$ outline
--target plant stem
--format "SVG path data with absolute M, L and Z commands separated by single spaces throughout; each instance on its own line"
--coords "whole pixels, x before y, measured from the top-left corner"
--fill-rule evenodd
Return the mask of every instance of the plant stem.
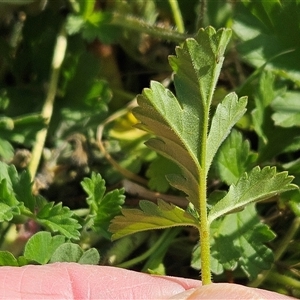
M 201 264 L 202 284 L 204 285 L 209 284 L 213 281 L 211 281 L 210 262 L 210 237 L 209 224 L 207 219 L 206 196 L 206 178 L 200 180 L 200 187 L 199 185 L 200 193 L 200 199 L 204 199 L 200 201 L 200 232 L 201 254 Z M 200 174 L 202 175 L 201 177 L 205 174 Z
M 48 130 L 48 126 L 50 122 L 52 116 L 54 103 L 61 66 L 64 59 L 66 49 L 67 45 L 67 41 L 65 29 L 63 25 L 57 37 L 51 67 L 51 72 L 49 86 L 44 105 L 42 109 L 41 115 L 45 120 L 47 127 L 43 129 L 38 132 L 36 138 L 36 142 L 33 148 L 32 153 L 32 159 L 28 167 L 28 169 L 32 179 L 35 177 L 37 170 L 42 154 Z
M 117 265 L 116 264 L 117 267 L 128 268 L 141 262 L 145 260 L 152 254 L 157 251 L 161 248 L 164 248 L 166 244 L 169 246 L 169 244 L 167 241 L 173 240 L 173 238 L 177 235 L 179 231 L 177 230 L 172 230 L 171 228 L 165 230 L 160 237 L 151 248 L 139 256 L 134 258 L 130 260 Z
M 207 7 L 207 3 L 206 1 L 208 0 L 200 0 L 199 2 L 199 6 L 198 17 L 196 21 L 196 25 L 197 29 L 196 27 L 197 30 L 202 27 L 206 27 L 204 25 L 205 21 L 204 18 L 206 13 Z
M 176 26 L 178 30 L 178 32 L 183 33 L 185 32 L 185 29 L 183 20 L 180 8 L 179 9 L 178 1 L 176 0 L 169 0 L 169 4 L 170 4 L 174 19 Z
M 292 287 L 299 290 L 300 288 L 300 281 L 282 274 L 280 274 L 277 272 L 271 272 L 269 278 L 272 283 L 277 282 L 281 284 L 281 285 L 285 285 L 291 287 Z
M 117 161 L 114 160 L 111 156 L 106 150 L 102 142 L 102 138 L 103 132 L 105 125 L 106 125 L 118 118 L 128 113 L 131 109 L 137 105 L 136 103 L 136 99 L 135 99 L 129 103 L 126 107 L 117 111 L 109 116 L 103 123 L 98 126 L 97 133 L 97 143 L 99 148 L 101 152 L 114 168 L 120 172 L 125 178 L 129 178 L 131 180 L 139 183 L 146 186 L 147 184 L 147 180 L 128 170 L 119 165 Z
M 113 17 L 111 23 L 112 25 L 116 25 L 124 28 L 140 32 L 141 33 L 145 33 L 157 38 L 161 38 L 162 39 L 179 43 L 183 42 L 188 36 L 188 35 L 177 32 L 173 30 L 161 27 L 147 23 L 135 17 L 126 15 L 122 15 L 114 12 Z
M 203 134 L 201 154 L 201 168 L 200 173 L 199 194 L 200 224 L 200 231 L 201 257 L 201 264 L 202 284 L 205 285 L 212 283 L 211 279 L 210 262 L 210 229 L 208 220 L 207 215 L 207 181 L 206 158 L 206 149 L 208 129 L 209 115 L 209 111 L 210 110 L 206 109 L 204 117 Z
M 125 261 L 130 255 L 142 245 L 145 241 L 149 239 L 150 233 L 149 231 L 141 231 L 131 235 L 124 237 L 113 243 L 112 247 L 107 251 L 105 261 L 104 259 L 106 265 L 128 268 L 136 263 L 134 261 L 139 258 L 137 257 L 131 260 Z M 132 260 L 134 262 L 131 264 Z

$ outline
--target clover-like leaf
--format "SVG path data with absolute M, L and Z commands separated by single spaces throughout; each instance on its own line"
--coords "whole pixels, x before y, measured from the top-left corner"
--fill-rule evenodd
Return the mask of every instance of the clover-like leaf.
M 78 244 L 70 243 L 65 243 L 61 245 L 60 245 L 53 254 L 50 261 L 51 263 L 58 262 L 76 262 L 82 264 L 94 264 L 94 265 L 98 264 L 99 260 L 100 260 L 100 256 L 98 252 L 95 248 L 92 248 L 86 251 L 83 250 Z
M 7 251 L 0 251 L 0 266 L 19 266 L 18 260 L 15 257 L 11 252 Z
M 41 264 L 47 264 L 53 254 L 57 248 L 65 242 L 65 237 L 61 235 L 57 235 L 52 237 L 50 233 L 48 232 L 42 231 L 37 233 L 30 238 L 26 244 L 25 248 L 24 255 L 26 259 L 31 260 L 37 262 Z
M 157 205 L 152 202 L 144 200 L 140 201 L 140 209 L 122 209 L 122 216 L 116 216 L 113 220 L 112 224 L 110 225 L 109 230 L 113 233 L 112 240 L 117 239 L 126 235 L 141 231 L 153 229 L 162 229 L 177 226 L 198 226 L 198 220 L 191 215 L 187 212 L 180 208 L 174 205 L 159 199 Z

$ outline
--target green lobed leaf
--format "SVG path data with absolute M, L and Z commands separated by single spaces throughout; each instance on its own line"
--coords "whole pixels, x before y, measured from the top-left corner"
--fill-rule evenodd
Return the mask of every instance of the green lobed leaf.
M 267 72 L 262 72 L 262 73 L 259 79 L 259 85 L 254 97 L 255 103 L 256 108 L 251 112 L 252 116 L 253 125 L 256 132 L 260 136 L 264 143 L 267 143 L 267 133 L 265 132 L 268 127 L 273 125 L 270 121 L 268 108 L 278 92 L 274 88 L 274 84 L 275 76 L 269 71 Z
M 110 237 L 107 230 L 110 222 L 112 218 L 119 214 L 121 210 L 121 206 L 124 202 L 125 197 L 124 194 L 124 189 L 116 189 L 105 194 L 106 189 L 105 186 L 105 182 L 101 175 L 99 174 L 92 173 L 91 178 L 84 178 L 81 184 L 88 196 L 87 198 L 87 202 L 90 208 L 90 212 L 91 218 L 93 222 L 93 226 L 92 226 L 95 231 L 99 231 L 107 237 Z
M 249 205 L 242 211 L 238 213 L 225 216 L 221 226 L 216 234 L 222 237 L 219 241 L 217 236 L 215 242 L 216 244 L 216 248 L 220 251 L 217 256 L 223 255 L 223 262 L 227 253 L 234 249 L 238 252 L 237 262 L 246 275 L 251 279 L 249 280 L 256 278 L 258 274 L 262 271 L 270 268 L 274 260 L 272 250 L 268 248 L 265 244 L 275 238 L 275 235 L 266 224 L 261 223 L 256 211 L 254 205 Z M 231 244 L 230 240 L 233 239 L 232 248 L 228 247 L 227 249 L 222 248 L 222 243 L 227 239 L 227 244 Z M 212 247 L 215 247 L 213 243 Z
M 47 264 L 52 256 L 56 249 L 65 242 L 65 237 L 61 235 L 57 235 L 52 237 L 49 232 L 42 231 L 33 235 L 28 241 L 25 246 L 24 255 L 25 258 L 39 263 L 40 264 Z
M 248 173 L 246 173 L 239 179 L 237 183 L 231 185 L 226 196 L 213 206 L 209 213 L 208 218 L 209 223 L 210 223 L 217 218 L 236 210 L 242 209 L 248 204 L 264 200 L 276 195 L 279 193 L 298 188 L 297 186 L 291 183 L 294 177 L 292 176 L 288 176 L 287 172 L 276 173 L 276 167 L 266 167 L 262 169 L 257 166 Z
M 233 25 L 233 29 L 238 37 L 242 41 L 237 48 L 242 57 L 257 68 L 267 63 L 266 68 L 274 71 L 294 81 L 299 87 L 300 83 L 300 63 L 298 58 L 300 53 L 298 42 L 298 37 L 300 33 L 299 26 L 300 19 L 299 10 L 299 1 L 295 0 L 287 1 L 271 1 L 267 0 L 255 1 L 248 1 L 244 0 L 242 4 L 237 6 L 235 21 Z
M 5 139 L 0 138 L 0 157 L 7 161 L 11 160 L 13 157 L 14 151 L 13 147 L 10 142 L 9 142 Z
M 19 215 L 20 215 L 20 209 L 21 205 L 16 198 L 7 180 L 8 179 L 2 179 L 0 183 L 0 222 L 6 221 L 10 221 L 14 216 Z
M 82 35 L 86 40 L 91 41 L 92 41 L 98 38 L 100 40 L 104 43 L 109 44 L 115 41 L 120 36 L 121 30 L 116 26 L 109 23 L 112 19 L 112 14 L 107 12 L 101 12 L 97 11 L 99 12 L 94 12 L 90 15 L 86 21 L 84 26 L 83 27 Z
M 38 201 L 39 196 L 34 196 L 32 193 L 32 184 L 30 176 L 28 172 L 24 171 L 19 175 L 14 165 L 8 165 L 0 161 L 0 222 L 6 221 L 10 221 L 14 217 L 22 215 L 33 217 L 36 212 L 37 206 L 41 209 L 46 205 L 49 205 L 44 201 Z
M 15 194 L 18 201 L 23 202 L 24 206 L 30 210 L 32 212 L 34 212 L 36 203 L 36 198 L 32 193 L 32 185 L 31 178 L 29 172 L 25 171 L 23 171 L 19 176 L 16 170 L 11 169 L 10 176 L 13 190 Z
M 54 202 L 49 202 L 44 205 L 36 214 L 36 221 L 40 224 L 51 230 L 54 233 L 58 232 L 70 239 L 75 239 L 75 240 L 79 239 L 80 234 L 78 230 L 82 227 L 74 217 L 74 214 L 68 207 L 62 206 L 62 202 L 54 205 Z
M 223 29 L 216 32 L 212 27 L 199 30 L 197 37 L 187 39 L 181 47 L 176 47 L 176 56 L 171 56 L 169 60 L 174 73 L 174 82 L 177 98 L 173 93 L 158 82 L 151 82 L 151 89 L 143 89 L 143 94 L 138 96 L 138 107 L 133 110 L 134 114 L 141 123 L 136 126 L 153 134 L 158 137 L 150 140 L 146 144 L 157 152 L 176 163 L 182 171 L 182 175 L 171 175 L 167 177 L 171 185 L 185 192 L 192 203 L 198 209 L 198 189 L 200 169 L 207 167 L 200 165 L 201 158 L 206 154 L 202 152 L 203 140 L 209 116 L 209 109 L 213 94 L 223 61 L 224 52 L 231 35 L 231 30 Z
M 121 30 L 117 26 L 110 24 L 113 15 L 109 12 L 101 11 L 95 11 L 94 0 L 92 1 L 81 1 L 77 4 L 73 3 L 78 14 L 70 14 L 67 19 L 66 28 L 68 34 L 75 34 L 81 32 L 83 38 L 91 42 L 96 39 L 100 40 L 104 43 L 111 43 L 115 41 L 120 36 Z
M 165 158 L 162 156 L 158 156 L 151 162 L 147 170 L 146 174 L 149 179 L 148 184 L 151 190 L 153 190 L 161 193 L 165 193 L 170 187 L 168 180 L 167 182 L 166 174 L 180 173 L 180 170 L 174 162 Z
M 278 154 L 289 151 L 295 151 L 300 149 L 299 140 L 299 131 L 297 127 L 286 128 L 275 126 L 274 122 L 272 119 L 273 112 L 272 107 L 272 102 L 279 98 L 284 97 L 285 90 L 279 90 L 274 87 L 274 76 L 270 71 L 262 73 L 259 79 L 259 85 L 254 97 L 256 107 L 252 112 L 252 117 L 254 128 L 259 137 L 259 145 L 257 162 L 260 163 L 271 159 Z M 277 134 L 274 134 L 275 130 Z
M 250 279 L 254 279 L 262 270 L 270 268 L 273 262 L 273 255 L 272 250 L 268 248 L 265 244 L 275 238 L 275 234 L 269 228 L 266 224 L 261 223 L 256 211 L 254 204 L 248 206 L 242 211 L 235 214 L 226 215 L 223 219 L 214 221 L 211 226 L 211 260 L 212 272 L 215 274 L 221 274 L 226 270 L 231 272 L 239 266 Z M 193 252 L 192 261 L 192 267 L 199 269 L 199 245 Z
M 113 233 L 112 238 L 114 240 L 127 235 L 137 232 L 146 230 L 167 228 L 177 226 L 198 226 L 198 221 L 191 215 L 182 209 L 172 204 L 169 204 L 159 198 L 157 205 L 152 202 L 144 200 L 141 200 L 139 204 L 141 209 L 122 209 L 122 216 L 116 216 L 113 220 L 109 228 L 109 230 Z
M 287 92 L 283 95 L 276 97 L 273 102 L 272 100 L 271 106 L 275 112 L 272 116 L 272 118 L 277 126 L 285 127 L 300 126 L 300 106 L 299 101 L 300 97 L 300 93 L 295 91 L 289 91 L 291 92 Z
M 216 155 L 214 162 L 214 166 L 219 176 L 222 181 L 229 185 L 237 182 L 240 177 L 242 176 L 245 171 L 248 171 L 249 166 L 256 157 L 250 153 L 250 145 L 248 140 L 243 140 L 242 134 L 236 130 L 233 130 L 221 146 Z
M 105 184 L 105 180 L 103 179 L 102 178 L 100 174 L 92 173 L 91 178 L 84 178 L 81 184 L 88 196 L 86 199 L 87 204 L 89 205 L 91 214 L 95 214 L 97 212 L 99 203 L 103 197 L 105 193 L 106 189 Z
M 244 114 L 246 110 L 247 101 L 247 97 L 241 97 L 239 100 L 235 93 L 229 93 L 224 99 L 217 107 L 216 111 L 213 117 L 208 137 L 206 151 L 206 170 L 208 171 L 214 157 L 220 146 L 230 132 L 231 129 Z
M 78 3 L 79 7 L 79 11 L 82 16 L 86 19 L 92 14 L 95 8 L 95 0 L 86 1 L 82 0 L 77 0 L 76 2 Z
M 12 182 L 11 177 L 13 177 L 17 178 L 18 176 L 17 170 L 16 170 L 15 166 L 6 164 L 6 163 L 0 161 L 0 180 L 1 182 L 4 178 L 6 180 L 9 189 L 12 189 Z
M 84 21 L 85 22 L 82 16 L 71 14 L 67 17 L 66 28 L 66 30 L 69 35 L 72 35 L 77 33 L 81 30 L 84 25 Z

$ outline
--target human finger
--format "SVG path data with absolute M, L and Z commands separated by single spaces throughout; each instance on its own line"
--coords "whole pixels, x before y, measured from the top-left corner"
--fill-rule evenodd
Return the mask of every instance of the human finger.
M 113 267 L 103 266 L 82 265 L 74 263 L 57 263 L 40 266 L 34 265 L 29 265 L 22 267 L 0 267 L 0 299 L 101 299 L 166 299 L 182 292 L 199 286 L 201 282 L 196 280 L 162 276 L 153 276 L 149 274 L 141 273 Z
M 255 288 L 248 287 L 236 284 L 224 283 L 213 283 L 213 284 L 202 286 L 192 290 L 188 290 L 176 295 L 171 297 L 171 299 L 191 300 L 198 299 L 214 299 L 212 300 L 221 299 L 228 299 L 226 300 L 236 299 L 251 300 L 249 299 L 258 300 L 264 300 L 271 299 L 277 300 L 281 299 L 283 300 L 294 299 L 294 298 L 273 292 Z

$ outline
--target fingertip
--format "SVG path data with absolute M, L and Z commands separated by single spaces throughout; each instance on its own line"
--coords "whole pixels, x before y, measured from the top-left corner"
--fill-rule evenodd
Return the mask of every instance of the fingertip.
M 169 299 L 173 299 L 191 300 L 198 299 L 214 299 L 212 300 L 221 299 L 233 300 L 235 299 L 252 300 L 257 300 L 278 299 L 276 300 L 283 299 L 294 299 L 294 298 L 273 292 L 259 289 L 255 288 L 251 288 L 244 286 L 236 284 L 222 283 L 217 283 L 213 284 L 207 285 L 194 289 L 188 290 L 173 297 Z

